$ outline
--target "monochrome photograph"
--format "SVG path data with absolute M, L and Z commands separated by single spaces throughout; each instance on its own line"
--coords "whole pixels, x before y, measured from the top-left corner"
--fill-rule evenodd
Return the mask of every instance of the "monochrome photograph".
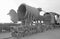
M 60 39 L 60 0 L 0 0 L 0 39 Z

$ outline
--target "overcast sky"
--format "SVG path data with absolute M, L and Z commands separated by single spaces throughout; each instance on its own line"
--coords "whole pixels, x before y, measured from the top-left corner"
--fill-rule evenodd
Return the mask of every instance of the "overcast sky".
M 23 3 L 27 3 L 25 4 L 35 7 L 40 7 L 45 11 L 47 11 L 56 12 L 60 14 L 60 0 L 0 0 L 0 23 L 3 22 L 1 23 L 7 22 L 11 22 L 10 17 L 7 15 L 6 14 L 10 11 L 8 10 L 13 9 L 17 11 L 18 6 Z

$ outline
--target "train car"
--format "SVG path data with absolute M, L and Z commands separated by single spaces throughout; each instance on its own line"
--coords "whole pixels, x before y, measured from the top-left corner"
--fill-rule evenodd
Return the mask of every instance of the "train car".
M 59 15 L 57 13 L 53 12 L 46 12 L 44 15 L 44 23 L 49 24 L 59 24 L 57 22 L 58 20 L 57 19 Z

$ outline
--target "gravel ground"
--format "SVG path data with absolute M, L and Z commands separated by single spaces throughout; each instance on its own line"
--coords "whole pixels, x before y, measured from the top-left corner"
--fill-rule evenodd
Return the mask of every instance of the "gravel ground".
M 10 33 L 0 33 L 0 39 L 10 37 L 11 36 Z
M 53 30 L 41 33 L 40 33 L 30 36 L 22 38 L 20 39 L 60 39 L 60 29 L 58 30 Z
M 56 30 L 46 31 L 48 32 L 39 33 L 34 35 L 21 38 L 19 39 L 60 39 L 60 29 L 54 29 Z M 7 39 L 7 37 L 8 37 L 12 36 L 10 34 L 12 33 L 1 33 L 0 35 L 0 39 L 4 38 Z M 17 39 L 15 38 L 11 37 L 13 38 L 9 38 L 12 39 Z

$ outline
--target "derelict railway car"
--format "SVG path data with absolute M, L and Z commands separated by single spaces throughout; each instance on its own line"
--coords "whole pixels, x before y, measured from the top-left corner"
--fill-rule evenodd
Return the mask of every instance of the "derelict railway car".
M 58 19 L 60 20 L 59 18 L 59 14 L 58 14 L 54 12 L 45 12 L 44 17 L 44 23 L 49 24 L 57 24 L 55 25 L 59 24 Z

